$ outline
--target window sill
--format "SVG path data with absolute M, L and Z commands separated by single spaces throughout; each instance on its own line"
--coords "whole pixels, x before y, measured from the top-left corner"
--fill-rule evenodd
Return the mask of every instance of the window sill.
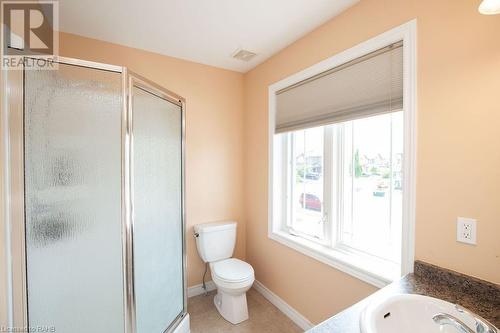
M 399 276 L 396 268 L 381 260 L 368 256 L 364 256 L 337 249 L 328 248 L 322 245 L 309 240 L 280 231 L 274 231 L 269 233 L 269 238 L 274 240 L 293 249 L 352 276 L 379 288 L 386 286 Z

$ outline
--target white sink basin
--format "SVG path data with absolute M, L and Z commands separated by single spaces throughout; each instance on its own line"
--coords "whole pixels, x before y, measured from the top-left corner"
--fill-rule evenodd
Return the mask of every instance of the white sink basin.
M 403 295 L 396 295 L 385 298 L 377 299 L 371 302 L 362 313 L 360 321 L 361 331 L 364 333 L 399 333 L 403 332 L 408 333 L 439 333 L 476 332 L 476 323 L 475 316 L 464 312 L 457 308 L 454 304 L 438 299 L 430 297 L 418 295 L 405 294 Z M 437 323 L 433 319 L 434 316 L 440 313 L 453 316 L 467 326 L 472 331 L 462 330 L 451 324 L 445 324 L 447 317 Z

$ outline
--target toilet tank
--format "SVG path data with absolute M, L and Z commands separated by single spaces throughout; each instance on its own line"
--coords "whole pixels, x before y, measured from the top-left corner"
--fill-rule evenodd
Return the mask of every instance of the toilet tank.
M 201 258 L 205 262 L 213 262 L 232 257 L 236 239 L 236 231 L 237 223 L 233 221 L 224 221 L 220 222 L 214 222 L 194 225 L 194 233 L 198 252 Z

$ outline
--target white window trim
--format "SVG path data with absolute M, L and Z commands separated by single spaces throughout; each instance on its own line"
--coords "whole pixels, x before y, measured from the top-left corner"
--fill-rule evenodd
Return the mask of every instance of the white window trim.
M 416 141 L 417 125 L 416 121 L 417 103 L 417 74 L 416 70 L 417 62 L 417 23 L 415 19 L 379 35 L 331 57 L 269 86 L 269 126 L 268 130 L 269 138 L 269 166 L 268 189 L 269 193 L 268 212 L 268 237 L 317 260 L 380 288 L 392 282 L 369 263 L 358 260 L 354 254 L 345 254 L 341 251 L 329 248 L 303 238 L 291 235 L 282 230 L 283 221 L 278 210 L 273 210 L 274 204 L 281 205 L 282 201 L 277 198 L 274 189 L 274 146 L 276 103 L 276 92 L 282 89 L 332 68 L 360 57 L 396 42 L 403 41 L 403 89 L 404 134 L 403 189 L 402 253 L 401 260 L 401 275 L 413 272 L 414 258 L 415 216 L 416 181 Z

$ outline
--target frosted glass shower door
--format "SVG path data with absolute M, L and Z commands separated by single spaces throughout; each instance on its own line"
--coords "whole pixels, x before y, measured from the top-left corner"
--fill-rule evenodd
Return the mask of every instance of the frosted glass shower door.
M 53 329 L 59 333 L 124 332 L 121 208 L 121 144 L 122 82 L 120 73 L 60 63 L 58 70 L 26 70 L 24 76 L 24 148 L 27 303 L 28 324 L 33 329 Z
M 184 307 L 183 282 L 182 177 L 182 108 L 135 85 L 132 89 L 132 167 L 133 223 L 134 286 L 137 333 L 161 333 L 168 329 L 183 312 Z

